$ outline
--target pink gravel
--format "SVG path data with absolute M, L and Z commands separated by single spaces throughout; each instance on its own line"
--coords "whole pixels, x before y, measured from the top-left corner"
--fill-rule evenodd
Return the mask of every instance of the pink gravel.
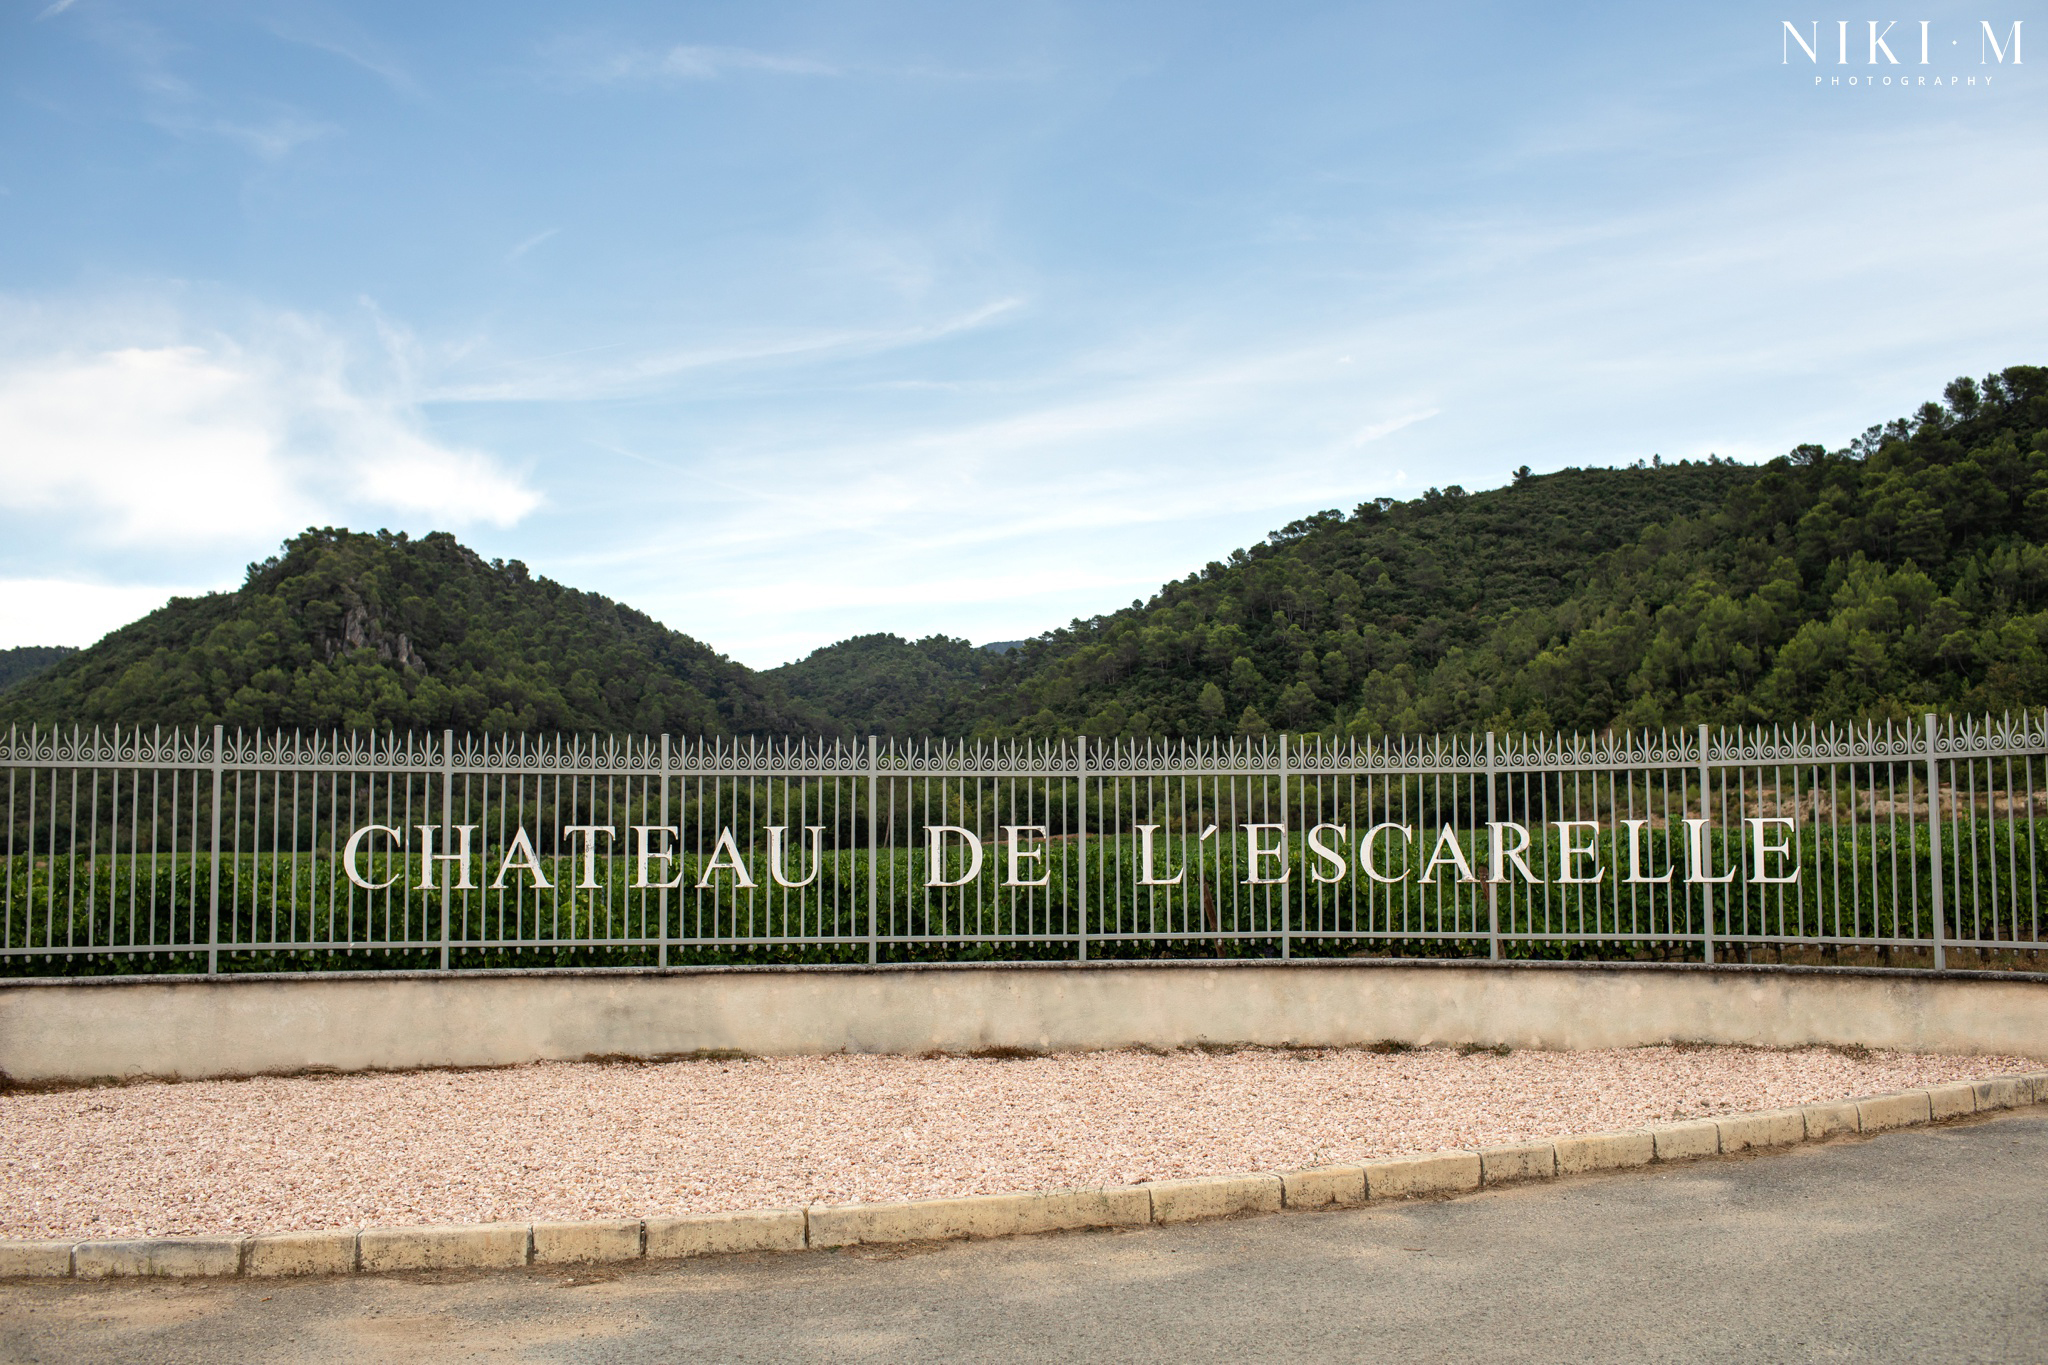
M 1444 1048 L 1389 1055 L 1364 1050 L 1080 1053 L 1019 1060 L 837 1056 L 651 1064 L 552 1063 L 505 1069 L 166 1083 L 0 1096 L 0 1238 L 72 1238 L 243 1233 L 361 1225 L 589 1218 L 1018 1191 L 1296 1167 L 1445 1148 L 1495 1144 L 1876 1093 L 2033 1069 L 2024 1057 L 1658 1047 L 1574 1052 L 1458 1053 Z

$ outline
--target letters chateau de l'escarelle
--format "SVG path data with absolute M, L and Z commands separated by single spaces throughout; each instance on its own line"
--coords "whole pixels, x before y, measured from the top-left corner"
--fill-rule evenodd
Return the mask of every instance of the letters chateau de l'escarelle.
M 1309 828 L 1304 835 L 1309 875 L 1322 884 L 1341 882 L 1356 870 L 1375 882 L 1481 881 L 1452 824 L 1441 825 L 1426 859 L 1417 866 L 1418 827 L 1389 822 L 1365 830 L 1352 853 L 1346 827 L 1325 822 Z M 1592 820 L 1554 820 L 1556 866 L 1531 867 L 1531 830 L 1516 821 L 1486 823 L 1491 880 L 1547 884 L 1597 884 L 1609 874 L 1599 857 L 1603 823 Z M 350 882 L 369 891 L 393 887 L 404 879 L 403 860 L 385 881 L 370 881 L 361 864 L 366 845 L 375 835 L 389 852 L 418 854 L 417 890 L 439 888 L 436 864 L 447 864 L 454 877 L 447 889 L 476 889 L 471 866 L 489 860 L 471 845 L 475 825 L 455 825 L 445 852 L 436 852 L 438 825 L 419 825 L 412 849 L 400 828 L 370 823 L 352 831 L 341 860 Z M 793 889 L 811 885 L 824 866 L 824 826 L 805 826 L 809 854 L 792 859 L 787 826 L 768 826 L 764 853 L 751 865 L 730 826 L 722 827 L 693 884 L 696 889 L 757 887 L 764 872 L 774 885 Z M 1747 817 L 1744 866 L 1712 872 L 1712 821 L 1685 818 L 1685 882 L 1722 884 L 1744 873 L 1751 884 L 1793 884 L 1801 875 L 1789 840 L 1792 817 Z M 980 878 L 987 850 L 980 835 L 960 825 L 924 825 L 928 887 L 963 886 Z M 684 888 L 686 873 L 678 867 L 680 826 L 631 825 L 631 889 Z M 1004 824 L 998 844 L 1004 887 L 1048 886 L 1047 826 Z M 1249 823 L 1238 826 L 1245 838 L 1245 885 L 1280 884 L 1292 877 L 1285 824 Z M 599 872 L 613 861 L 599 856 L 617 840 L 619 826 L 571 824 L 560 832 L 571 845 L 578 889 L 600 889 Z M 505 845 L 488 889 L 507 889 L 507 876 L 523 878 L 525 887 L 552 889 L 534 842 L 523 825 Z M 1680 867 L 1653 868 L 1646 833 L 1653 821 L 1631 818 L 1618 823 L 1625 832 L 1626 884 L 1669 884 Z M 1136 885 L 1180 886 L 1188 871 L 1160 867 L 1159 824 L 1137 825 Z M 1211 823 L 1198 838 L 1205 843 L 1219 832 Z

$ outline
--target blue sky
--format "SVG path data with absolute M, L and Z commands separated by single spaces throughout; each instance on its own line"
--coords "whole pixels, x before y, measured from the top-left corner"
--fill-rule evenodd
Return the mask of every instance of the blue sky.
M 1009 639 L 1120 606 L 1304 513 L 1443 484 L 1495 487 L 1514 470 L 1706 455 L 1759 459 L 1905 413 L 1955 375 L 2048 360 L 2048 93 L 2009 48 L 2012 23 L 2048 49 L 2035 4 L 1925 5 L 1904 16 L 1707 3 L 1556 7 L 1437 4 L 338 4 L 0 0 L 0 644 L 85 643 L 176 593 L 223 587 L 307 524 L 452 530 L 480 551 L 621 599 L 757 667 L 869 630 Z M 1819 63 L 1784 38 L 1785 19 L 1818 36 Z M 1867 60 L 1870 18 L 1899 63 Z

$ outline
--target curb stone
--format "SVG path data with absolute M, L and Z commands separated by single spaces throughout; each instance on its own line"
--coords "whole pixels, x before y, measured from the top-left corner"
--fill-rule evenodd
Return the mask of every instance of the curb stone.
M 0 1278 L 50 1278 L 67 1277 L 73 1274 L 73 1244 L 61 1241 L 24 1241 L 0 1242 Z
M 1499 1184 L 1789 1146 L 1848 1134 L 1874 1133 L 1979 1113 L 2048 1103 L 2048 1070 L 1863 1098 L 1470 1151 L 1458 1150 L 1277 1173 L 1230 1174 L 1125 1186 L 854 1205 L 828 1205 L 576 1222 L 549 1221 L 328 1230 L 241 1237 L 0 1241 L 0 1278 L 262 1277 L 601 1263 L 771 1252 L 1175 1223 L 1292 1209 L 1348 1207 L 1391 1199 L 1455 1195 Z
M 1853 1102 L 1811 1104 L 1803 1107 L 1805 1141 L 1818 1141 L 1835 1136 L 1861 1132 L 1857 1105 Z
M 1482 1185 L 1488 1186 L 1521 1181 L 1554 1179 L 1557 1171 L 1555 1142 L 1538 1142 L 1486 1148 L 1479 1151 Z
M 1163 1224 L 1197 1221 L 1248 1213 L 1277 1211 L 1282 1207 L 1283 1181 L 1278 1175 L 1240 1175 L 1155 1181 L 1149 1184 L 1152 1222 Z
M 1381 1159 L 1365 1163 L 1368 1200 L 1465 1192 L 1478 1189 L 1481 1183 L 1482 1167 L 1480 1155 L 1476 1151 L 1450 1150 L 1424 1156 Z
M 817 1248 L 1006 1236 L 1093 1227 L 1139 1226 L 1158 1219 L 1157 1187 L 1131 1186 L 1051 1192 L 963 1197 L 853 1205 L 814 1205 L 805 1210 L 809 1246 Z M 1212 1182 L 1220 1187 L 1209 1196 L 1220 1205 L 1237 1193 L 1231 1180 Z M 1272 1183 L 1274 1209 L 1279 1206 L 1277 1177 L 1250 1177 Z
M 657 1216 L 643 1220 L 645 1259 L 654 1260 L 721 1254 L 800 1251 L 806 1247 L 806 1214 L 802 1208 L 792 1207 L 723 1213 Z
M 1929 1088 L 1927 1092 L 1930 1100 L 1932 1118 L 1937 1121 L 1953 1117 L 1958 1117 L 1974 1113 L 1976 1109 L 1976 1088 L 1974 1083 L 1965 1082 Z
M 1716 1120 L 1722 1154 L 1728 1154 L 1748 1150 L 1796 1145 L 1806 1140 L 1806 1117 L 1801 1109 L 1774 1109 Z
M 643 1253 L 643 1223 L 639 1219 L 593 1221 L 536 1221 L 531 1226 L 531 1259 L 534 1264 L 606 1263 L 639 1259 Z
M 351 1273 L 357 1269 L 357 1229 L 341 1230 L 271 1234 L 251 1238 L 243 1264 L 243 1274 L 254 1277 L 272 1277 Z
M 1977 1082 L 1974 1088 L 1976 1109 L 1987 1110 L 2017 1107 L 2031 1102 L 2031 1087 L 2025 1085 L 2022 1077 L 2004 1077 Z
M 143 1277 L 181 1278 L 231 1276 L 241 1272 L 246 1238 L 198 1237 L 80 1242 L 72 1248 L 72 1274 L 78 1279 Z
M 1654 1125 L 1651 1129 L 1655 1159 L 1660 1162 L 1684 1160 L 1718 1155 L 1720 1151 L 1720 1128 L 1714 1120 L 1702 1119 Z
M 1870 1132 L 1929 1123 L 1932 1117 L 1930 1100 L 1926 1090 L 1915 1090 L 1861 1100 L 1857 1105 L 1861 1131 Z
M 1560 1138 L 1554 1143 L 1557 1171 L 1560 1176 L 1599 1170 L 1617 1169 L 1650 1164 L 1655 1158 L 1654 1134 L 1647 1130 L 1640 1130 Z
M 530 1259 L 531 1225 L 519 1223 L 485 1224 L 379 1228 L 365 1228 L 357 1235 L 358 1265 L 362 1272 L 472 1268 L 501 1268 L 526 1265 Z
M 1366 1169 L 1358 1165 L 1337 1165 L 1281 1173 L 1284 1207 L 1295 1209 L 1354 1206 L 1367 1202 Z

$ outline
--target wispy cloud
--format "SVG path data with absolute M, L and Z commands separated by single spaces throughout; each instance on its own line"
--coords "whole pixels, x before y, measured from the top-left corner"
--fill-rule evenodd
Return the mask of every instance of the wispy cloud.
M 38 21 L 49 19 L 69 9 L 75 4 L 77 0 L 56 0 L 37 15 Z
M 94 8 L 82 30 L 91 41 L 117 57 L 140 96 L 138 117 L 165 134 L 184 140 L 219 139 L 241 147 L 263 160 L 278 161 L 305 144 L 337 133 L 340 126 L 329 120 L 311 117 L 291 102 L 272 98 L 238 98 L 207 89 L 179 68 L 191 56 L 192 48 L 147 18 L 123 9 Z M 66 0 L 44 14 L 58 13 L 73 1 Z
M 900 327 L 806 332 L 672 349 L 643 349 L 623 359 L 590 360 L 623 349 L 616 345 L 593 347 L 528 361 L 502 363 L 471 379 L 450 378 L 423 396 L 433 402 L 570 402 L 631 396 L 657 391 L 689 373 L 752 363 L 862 355 L 921 345 L 987 325 L 1024 306 L 1021 299 L 1003 298 L 933 322 Z
M 580 38 L 560 40 L 547 46 L 544 53 L 559 74 L 573 84 L 601 85 L 627 82 L 712 81 L 738 74 L 799 77 L 833 77 L 846 74 L 840 66 L 811 56 L 763 51 L 741 47 L 687 44 L 658 47 L 613 45 Z
M 812 58 L 760 52 L 742 48 L 679 45 L 660 55 L 654 64 L 657 74 L 685 79 L 714 79 L 732 71 L 756 71 L 782 75 L 829 76 L 841 74 L 837 67 Z
M 216 136 L 238 144 L 265 160 L 278 161 L 303 144 L 334 134 L 340 130 L 334 124 L 307 119 L 293 112 L 283 112 L 261 122 L 242 122 L 226 118 L 194 118 L 181 112 L 153 115 L 149 121 L 162 130 L 181 137 Z
M 634 82 L 707 82 L 753 73 L 771 76 L 823 78 L 880 78 L 948 84 L 1038 82 L 1057 75 L 1055 69 L 1027 59 L 1006 67 L 956 66 L 925 61 L 901 62 L 835 59 L 733 46 L 697 44 L 651 45 L 621 45 L 585 38 L 569 38 L 546 44 L 542 52 L 552 65 L 555 77 L 573 84 L 604 84 Z
M 1406 428 L 1440 415 L 1441 409 L 1431 408 L 1409 413 L 1369 425 L 1359 430 L 1351 439 L 1350 443 L 1354 448 L 1364 446 Z
M 324 51 L 376 76 L 394 90 L 413 97 L 424 93 L 413 73 L 380 42 L 345 17 L 328 11 L 297 7 L 289 11 L 273 11 L 260 21 L 279 40 Z
M 533 249 L 559 234 L 560 228 L 549 228 L 524 239 L 510 249 L 504 258 L 507 263 L 516 261 Z

